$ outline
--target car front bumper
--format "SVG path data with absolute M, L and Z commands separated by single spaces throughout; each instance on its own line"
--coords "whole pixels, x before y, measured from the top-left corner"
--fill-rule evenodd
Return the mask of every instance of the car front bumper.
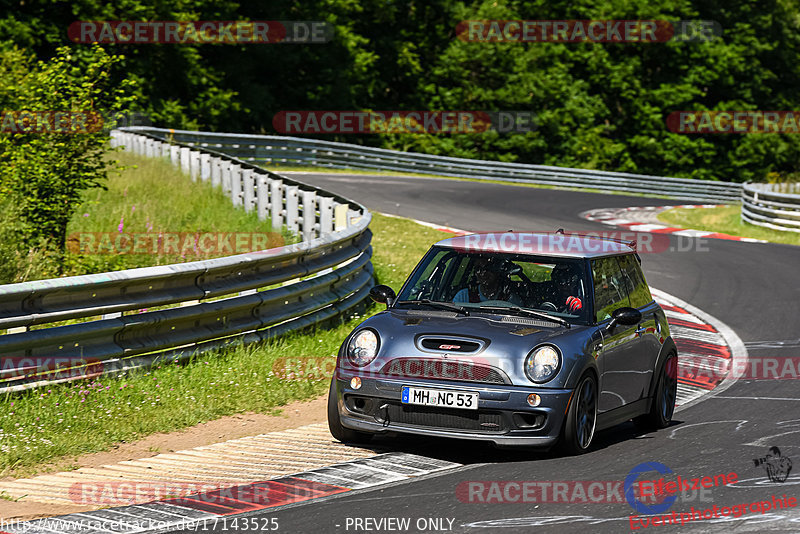
M 350 376 L 341 372 L 335 379 L 337 400 L 341 424 L 349 429 L 372 433 L 396 432 L 429 436 L 488 441 L 500 446 L 550 447 L 559 439 L 565 415 L 573 390 L 515 386 L 504 384 L 492 384 L 405 379 L 362 378 L 361 387 L 357 390 L 350 387 Z M 479 392 L 478 410 L 420 406 L 401 402 L 402 386 L 459 391 Z M 542 398 L 538 407 L 532 407 L 526 402 L 530 393 L 536 393 Z

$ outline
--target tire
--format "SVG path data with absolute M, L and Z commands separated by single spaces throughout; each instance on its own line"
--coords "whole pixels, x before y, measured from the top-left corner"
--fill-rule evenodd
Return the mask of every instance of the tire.
M 337 440 L 343 443 L 350 443 L 359 444 L 368 443 L 371 439 L 373 435 L 369 433 L 361 432 L 346 428 L 341 425 L 337 399 L 337 393 L 335 387 L 335 376 L 331 382 L 328 399 L 327 408 L 327 416 L 329 429 L 332 436 Z
M 677 368 L 678 358 L 674 353 L 670 353 L 665 360 L 659 371 L 658 380 L 650 412 L 634 419 L 635 423 L 642 428 L 655 429 L 659 429 L 666 428 L 670 424 L 674 411 L 677 392 Z
M 574 394 L 567 413 L 562 434 L 562 450 L 569 455 L 578 455 L 587 452 L 591 445 L 596 428 L 598 392 L 597 382 L 592 374 L 586 374 L 580 380 Z

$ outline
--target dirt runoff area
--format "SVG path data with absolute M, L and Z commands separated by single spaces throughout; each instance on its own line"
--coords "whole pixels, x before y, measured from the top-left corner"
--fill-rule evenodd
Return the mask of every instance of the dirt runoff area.
M 279 408 L 282 413 L 275 415 L 249 413 L 223 417 L 179 431 L 168 433 L 154 434 L 135 442 L 119 444 L 113 450 L 88 454 L 59 462 L 40 466 L 39 474 L 63 471 L 67 462 L 73 470 L 82 467 L 96 467 L 125 461 L 151 457 L 164 453 L 204 446 L 233 439 L 289 429 L 326 421 L 327 395 L 308 401 L 298 401 Z M 21 521 L 96 509 L 96 505 L 92 507 L 25 502 L 24 497 L 18 501 L 0 499 L 0 520 L 10 520 Z M 0 492 L 4 482 L 11 481 L 13 477 L 0 478 Z

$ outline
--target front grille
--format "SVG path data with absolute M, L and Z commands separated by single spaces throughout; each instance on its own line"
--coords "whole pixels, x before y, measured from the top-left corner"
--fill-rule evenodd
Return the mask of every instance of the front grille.
M 387 412 L 389 424 L 400 424 L 444 429 L 467 430 L 475 432 L 498 433 L 507 430 L 499 413 L 465 410 L 457 410 L 435 407 L 389 404 L 387 407 L 375 414 L 378 421 L 385 424 Z
M 500 384 L 506 384 L 510 382 L 501 371 L 488 366 L 460 360 L 412 358 L 396 358 L 387 363 L 379 373 L 387 377 L 433 379 Z
M 448 353 L 473 353 L 482 348 L 483 343 L 464 339 L 445 338 L 433 337 L 423 337 L 418 341 L 423 349 Z

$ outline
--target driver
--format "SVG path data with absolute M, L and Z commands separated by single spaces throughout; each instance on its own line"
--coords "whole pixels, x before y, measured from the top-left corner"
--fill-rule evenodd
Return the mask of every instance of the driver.
M 553 269 L 551 273 L 551 284 L 549 293 L 545 299 L 550 301 L 554 304 L 558 311 L 568 311 L 572 314 L 583 308 L 583 303 L 580 297 L 581 293 L 579 283 L 580 276 L 575 266 L 567 264 L 557 264 Z
M 453 303 L 466 302 L 473 303 L 494 300 L 498 300 L 508 302 L 516 306 L 522 306 L 522 299 L 512 291 L 510 281 L 501 263 L 487 258 L 481 258 L 476 261 L 474 277 L 478 284 L 460 290 L 453 299 Z

